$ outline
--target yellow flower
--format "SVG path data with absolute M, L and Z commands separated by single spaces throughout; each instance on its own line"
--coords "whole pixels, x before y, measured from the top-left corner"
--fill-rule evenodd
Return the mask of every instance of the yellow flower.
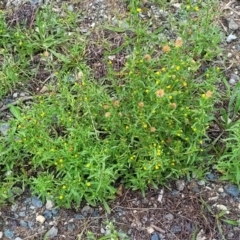
M 64 189 L 66 189 L 66 186 L 64 185 L 61 187 Z
M 159 168 L 158 164 L 157 166 L 156 164 L 155 169 L 158 170 Z
M 139 13 L 143 11 L 142 10 L 141 8 L 137 8 L 137 12 Z
M 91 185 L 90 181 L 89 183 L 88 181 L 86 184 L 87 187 L 90 187 Z
M 197 5 L 194 9 L 195 11 L 199 11 L 199 9 Z
M 59 199 L 62 200 L 63 198 L 62 194 L 61 196 L 60 194 Z

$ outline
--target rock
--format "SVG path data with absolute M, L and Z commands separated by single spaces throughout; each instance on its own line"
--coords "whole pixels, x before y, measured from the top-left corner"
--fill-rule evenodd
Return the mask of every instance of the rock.
M 233 34 L 231 34 L 227 37 L 226 42 L 228 43 L 232 42 L 232 41 L 237 39 L 237 36 Z
M 4 232 L 5 237 L 9 239 L 13 238 L 14 234 L 14 232 L 12 230 L 8 229 L 7 228 Z
M 239 27 L 237 23 L 231 18 L 230 20 L 229 18 L 228 26 L 230 29 L 234 31 L 238 29 Z
M 169 213 L 165 215 L 164 218 L 169 221 L 173 220 L 174 216 L 170 213 Z
M 210 173 L 206 175 L 206 178 L 211 181 L 213 181 L 217 180 L 217 178 L 215 174 L 214 173 Z
M 28 223 L 26 221 L 22 220 L 21 219 L 19 223 L 20 225 L 21 226 L 25 228 L 28 228 Z
M 46 210 L 43 212 L 43 217 L 44 215 L 45 219 L 49 219 L 48 220 L 52 218 L 52 211 L 48 210 Z
M 52 209 L 54 206 L 54 202 L 48 199 L 47 198 L 46 205 L 46 209 L 48 210 L 52 210 Z
M 35 222 L 29 221 L 28 222 L 28 227 L 31 229 L 33 229 L 34 223 Z
M 74 223 L 68 223 L 67 229 L 69 230 L 67 231 L 72 231 L 70 232 L 74 231 L 75 227 Z
M 240 192 L 238 186 L 236 185 L 228 184 L 224 186 L 225 191 L 230 195 L 234 197 L 237 197 L 238 196 Z
M 183 180 L 177 180 L 176 183 L 176 187 L 178 191 L 183 191 L 185 187 L 185 181 Z
M 228 238 L 231 239 L 234 237 L 234 233 L 233 232 L 229 232 L 227 235 Z
M 10 128 L 10 124 L 8 123 L 3 123 L 1 124 L 0 125 L 0 131 L 3 136 L 7 136 L 7 134 Z
M 36 221 L 42 223 L 46 222 L 45 221 L 45 217 L 41 215 L 39 215 L 36 217 Z
M 12 98 L 17 98 L 18 97 L 18 93 L 17 92 L 12 95 L 14 97 Z
M 58 233 L 58 229 L 57 228 L 53 226 L 46 234 L 46 236 L 45 234 L 46 239 L 50 239 L 56 237 Z
M 158 233 L 154 232 L 151 236 L 151 240 L 161 240 Z
M 25 217 L 26 216 L 26 212 L 22 211 L 23 212 L 19 212 L 19 216 L 21 217 Z
M 180 233 L 182 230 L 181 226 L 177 225 L 172 225 L 170 229 L 171 232 L 175 234 L 178 233 Z
M 224 190 L 221 186 L 219 189 L 218 187 L 218 192 L 221 193 L 225 192 L 224 191 Z
M 171 195 L 176 196 L 179 194 L 179 191 L 175 190 L 174 189 L 171 193 Z
M 205 181 L 203 180 L 201 180 L 197 182 L 199 186 L 204 186 L 205 185 Z
M 81 214 L 76 214 L 73 216 L 77 219 L 84 219 L 85 217 Z
M 70 5 L 67 7 L 68 11 L 73 12 L 74 10 L 74 9 L 73 5 Z
M 38 208 L 42 208 L 43 204 L 41 200 L 40 199 L 36 197 L 32 197 L 32 203 L 34 207 Z
M 96 209 L 94 209 L 94 211 L 91 215 L 91 217 L 98 217 L 99 215 L 99 211 Z
M 151 227 L 147 227 L 147 232 L 150 234 L 154 233 L 155 230 Z
M 13 240 L 22 240 L 22 238 L 18 237 Z
M 240 79 L 240 77 L 239 76 L 235 74 L 231 74 L 230 77 L 229 83 L 233 85 L 237 83 L 235 82 L 238 82 Z
M 52 209 L 52 211 L 51 211 L 53 216 L 56 217 L 58 215 L 59 211 L 58 209 Z
M 18 204 L 15 204 L 11 206 L 11 211 L 14 212 L 18 209 Z
M 0 240 L 3 236 L 3 232 L 0 232 Z
M 219 210 L 224 211 L 225 211 L 226 214 L 229 214 L 230 213 L 225 205 L 219 204 L 214 204 L 213 206 L 217 207 Z
M 91 215 L 94 211 L 94 209 L 87 205 L 83 207 L 81 211 L 82 215 L 86 217 L 89 215 Z

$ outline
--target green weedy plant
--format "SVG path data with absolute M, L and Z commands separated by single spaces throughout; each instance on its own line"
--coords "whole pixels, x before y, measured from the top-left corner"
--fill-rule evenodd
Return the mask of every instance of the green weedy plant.
M 226 83 L 227 92 L 229 99 L 229 101 L 227 109 L 221 109 L 221 115 L 222 115 L 220 120 L 218 120 L 218 124 L 226 131 L 228 135 L 223 141 L 225 147 L 221 153 L 221 155 L 218 160 L 215 166 L 218 171 L 222 173 L 221 179 L 229 181 L 236 184 L 240 186 L 240 171 L 239 156 L 240 152 L 239 148 L 240 140 L 240 129 L 239 131 L 240 123 L 239 118 L 240 102 L 240 98 L 239 94 L 240 90 L 240 86 L 239 82 L 231 91 L 229 84 Z
M 57 84 L 48 86 L 48 92 L 35 97 L 30 108 L 14 106 L 10 109 L 14 117 L 10 122 L 11 126 L 7 136 L 1 136 L 1 182 L 0 195 L 3 200 L 8 198 L 12 188 L 22 181 L 31 188 L 33 194 L 37 194 L 44 199 L 49 198 L 55 201 L 59 206 L 78 207 L 83 199 L 94 206 L 100 200 L 108 210 L 107 200 L 113 199 L 116 195 L 117 183 L 121 182 L 127 187 L 140 190 L 144 193 L 148 186 L 156 187 L 166 181 L 194 173 L 198 176 L 204 172 L 206 164 L 202 155 L 204 149 L 202 148 L 212 111 L 215 97 L 214 84 L 219 75 L 219 69 L 214 67 L 208 69 L 204 74 L 200 74 L 203 51 L 209 61 L 217 52 L 217 44 L 219 40 L 216 29 L 212 27 L 212 18 L 207 9 L 188 6 L 180 11 L 188 19 L 189 25 L 181 25 L 177 38 L 168 42 L 159 43 L 154 32 L 149 35 L 148 24 L 139 19 L 137 14 L 141 9 L 137 9 L 130 22 L 136 35 L 135 39 L 126 39 L 126 48 L 131 50 L 124 68 L 117 73 L 113 70 L 112 62 L 108 60 L 108 85 L 101 85 L 92 78 L 90 71 L 83 59 L 85 45 L 75 42 L 77 35 L 69 35 L 67 46 L 59 53 L 58 42 L 52 42 L 48 50 L 61 64 L 61 69 L 54 73 Z M 37 45 L 39 47 L 49 43 L 39 27 L 40 36 Z M 191 18 L 192 12 L 199 17 L 199 22 Z M 61 32 L 62 24 L 66 19 L 61 19 L 59 27 Z M 208 39 L 202 35 L 211 34 L 215 33 Z M 202 31 L 195 31 L 196 24 Z M 106 58 L 112 52 L 105 52 Z M 201 46 L 198 41 L 201 36 Z

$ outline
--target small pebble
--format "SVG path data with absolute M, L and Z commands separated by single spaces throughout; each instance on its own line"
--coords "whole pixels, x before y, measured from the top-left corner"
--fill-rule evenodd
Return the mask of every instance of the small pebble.
M 21 219 L 19 223 L 20 225 L 21 226 L 25 228 L 29 227 L 28 226 L 28 223 L 26 221 L 22 220 Z
M 228 58 L 230 58 L 234 55 L 233 54 L 229 52 L 227 55 Z
M 182 230 L 181 226 L 177 225 L 172 225 L 174 226 L 171 226 L 170 230 L 171 232 L 176 234 L 177 233 L 181 232 Z
M 13 240 L 22 240 L 22 238 L 18 237 Z
M 15 204 L 11 206 L 11 211 L 14 212 L 17 210 L 18 206 L 18 204 Z
M 10 128 L 10 124 L 8 123 L 2 123 L 0 126 L 0 132 L 3 136 L 7 136 L 7 134 Z
M 206 175 L 206 177 L 208 180 L 213 181 L 217 180 L 217 178 L 215 174 L 211 173 L 210 173 Z
M 41 208 L 43 205 L 42 201 L 38 198 L 36 197 L 32 197 L 32 202 L 33 206 L 37 208 Z
M 231 34 L 227 37 L 226 42 L 228 43 L 232 42 L 232 41 L 237 39 L 237 36 L 233 34 Z
M 55 206 L 54 205 L 53 201 L 52 201 L 48 199 L 47 198 L 46 205 L 46 209 L 49 210 L 53 210 L 51 209 Z
M 13 238 L 14 234 L 14 232 L 12 230 L 8 229 L 7 228 L 4 232 L 5 237 L 10 239 Z
M 224 190 L 221 186 L 219 189 L 218 187 L 218 192 L 220 193 L 224 192 Z
M 229 19 L 228 27 L 232 30 L 234 31 L 238 29 L 239 27 L 237 23 L 231 18 L 232 19 Z
M 204 186 L 205 185 L 205 181 L 204 180 L 200 180 L 199 182 L 198 180 L 198 185 L 200 186 Z
M 43 212 L 43 217 L 44 215 L 45 219 L 49 219 L 48 220 L 52 218 L 52 211 L 48 210 L 46 210 Z
M 238 196 L 240 192 L 238 186 L 236 185 L 228 184 L 224 186 L 225 191 L 230 195 L 234 197 L 237 197 Z
M 151 240 L 160 240 L 159 234 L 155 232 L 151 235 Z
M 12 95 L 14 97 L 12 98 L 17 98 L 18 97 L 18 93 L 17 92 Z
M 73 216 L 77 219 L 84 219 L 85 217 L 81 214 L 76 214 Z
M 173 220 L 174 216 L 170 213 L 167 214 L 163 217 L 169 221 Z
M 183 191 L 185 187 L 185 182 L 182 180 L 177 180 L 176 183 L 176 187 L 178 191 Z
M 86 217 L 89 215 L 91 215 L 94 211 L 94 209 L 87 205 L 83 207 L 81 211 L 82 215 Z
M 25 217 L 26 216 L 26 212 L 22 211 L 23 212 L 19 212 L 19 216 L 21 217 Z
M 42 223 L 46 222 L 45 221 L 45 217 L 41 215 L 39 215 L 36 217 L 36 221 Z
M 68 223 L 67 229 L 69 230 L 67 231 L 72 231 L 70 232 L 74 231 L 75 227 L 74 223 Z
M 34 223 L 35 222 L 29 221 L 28 222 L 28 227 L 31 229 L 33 229 Z
M 58 233 L 58 229 L 57 228 L 53 226 L 46 234 L 45 237 L 46 235 L 47 239 L 50 239 L 56 237 Z
M 0 238 L 4 237 L 3 236 L 3 232 L 0 232 Z
M 52 209 L 51 211 L 53 216 L 56 217 L 58 215 L 59 211 L 58 209 Z

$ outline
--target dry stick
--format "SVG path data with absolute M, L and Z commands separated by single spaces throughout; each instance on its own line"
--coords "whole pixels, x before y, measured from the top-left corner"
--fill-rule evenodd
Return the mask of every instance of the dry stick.
M 22 97 L 17 100 L 14 102 L 10 103 L 6 105 L 4 105 L 0 108 L 0 112 L 2 112 L 8 109 L 13 105 L 16 105 L 20 103 L 21 102 L 27 101 L 28 100 L 32 100 L 33 98 L 33 96 L 25 96 L 27 97 Z

